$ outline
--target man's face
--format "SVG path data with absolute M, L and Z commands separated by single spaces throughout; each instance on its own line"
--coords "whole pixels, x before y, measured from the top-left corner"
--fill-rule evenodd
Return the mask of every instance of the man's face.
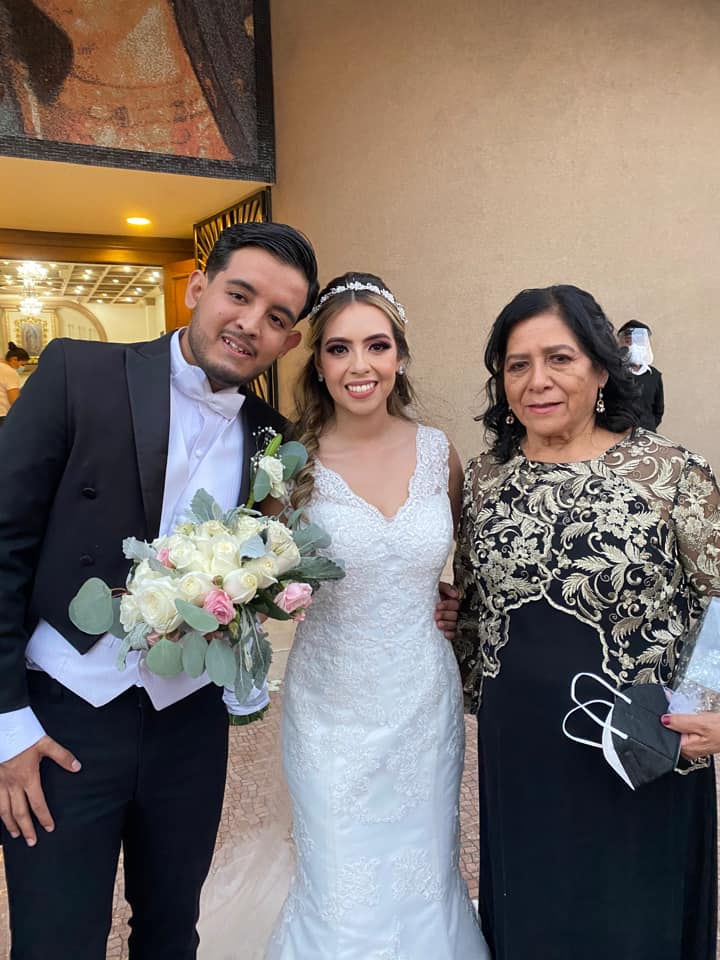
M 225 269 L 209 281 L 205 274 L 197 270 L 190 275 L 184 301 L 193 311 L 187 334 L 180 340 L 183 354 L 188 362 L 201 367 L 215 390 L 248 383 L 300 342 L 301 334 L 294 327 L 308 295 L 308 282 L 300 270 L 279 260 L 261 248 L 251 246 L 239 249 L 232 254 Z

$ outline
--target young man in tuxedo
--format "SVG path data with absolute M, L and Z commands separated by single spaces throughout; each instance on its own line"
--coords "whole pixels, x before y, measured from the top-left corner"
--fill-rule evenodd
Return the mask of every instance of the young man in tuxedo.
M 199 895 L 211 861 L 223 798 L 227 753 L 227 718 L 219 689 L 203 678 L 161 678 L 148 673 L 139 654 L 131 654 L 123 672 L 116 667 L 117 639 L 81 633 L 68 619 L 68 602 L 90 575 L 121 588 L 130 569 L 120 546 L 126 536 L 151 539 L 170 530 L 198 488 L 208 489 L 225 509 L 246 500 L 257 432 L 263 427 L 284 428 L 280 416 L 244 386 L 301 340 L 295 325 L 309 310 L 317 294 L 317 265 L 312 247 L 300 233 L 283 224 L 234 225 L 221 234 L 204 273 L 195 270 L 189 279 L 185 302 L 194 310 L 189 327 L 147 343 L 130 345 L 58 340 L 51 342 L 0 433 L 3 480 L 0 490 L 0 806 L 10 909 L 13 960 L 104 960 L 112 915 L 113 888 L 120 849 L 124 852 L 125 894 L 132 908 L 130 955 L 134 960 L 191 960 L 196 956 Z

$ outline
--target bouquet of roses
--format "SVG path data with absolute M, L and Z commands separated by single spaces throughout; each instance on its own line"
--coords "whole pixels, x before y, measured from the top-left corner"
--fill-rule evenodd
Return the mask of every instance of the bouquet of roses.
M 146 543 L 130 537 L 123 542 L 124 555 L 134 562 L 124 589 L 113 591 L 98 577 L 87 580 L 69 606 L 70 619 L 79 629 L 92 634 L 111 633 L 122 640 L 117 665 L 123 670 L 129 650 L 144 650 L 146 668 L 161 676 L 173 676 L 183 672 L 197 678 L 206 670 L 215 684 L 232 688 L 240 704 L 248 698 L 254 684 L 259 690 L 266 678 L 271 659 L 271 646 L 257 618 L 258 613 L 277 620 L 302 619 L 320 582 L 344 577 L 342 565 L 317 552 L 329 546 L 330 538 L 318 526 L 304 521 L 301 510 L 283 514 L 285 520 L 261 515 L 251 507 L 269 495 L 279 499 L 286 494 L 286 484 L 308 460 L 304 446 L 294 442 L 283 444 L 281 435 L 274 435 L 264 452 L 254 458 L 252 492 L 248 505 L 224 512 L 204 489 L 196 492 L 185 521 L 176 526 L 171 535 Z

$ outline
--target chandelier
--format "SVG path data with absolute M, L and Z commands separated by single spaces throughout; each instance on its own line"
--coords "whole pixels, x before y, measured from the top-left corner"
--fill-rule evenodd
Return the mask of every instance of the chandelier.
M 20 302 L 18 308 L 21 317 L 32 318 L 42 312 L 43 303 L 35 294 L 37 284 L 44 280 L 48 272 L 46 268 L 35 262 L 29 261 L 23 263 L 17 268 L 17 272 L 23 283 L 24 298 Z

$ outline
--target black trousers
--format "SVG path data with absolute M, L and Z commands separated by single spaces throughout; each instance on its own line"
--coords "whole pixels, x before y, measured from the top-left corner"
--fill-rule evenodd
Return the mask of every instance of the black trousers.
M 123 850 L 125 894 L 132 910 L 129 950 L 131 960 L 194 960 L 199 939 L 196 930 L 201 888 L 210 867 L 222 805 L 226 772 L 228 720 L 219 689 L 212 684 L 158 713 L 143 689 L 133 687 L 104 707 L 92 707 L 43 673 L 28 671 L 32 705 L 47 733 L 78 757 L 83 769 L 74 775 L 45 759 L 41 769 L 43 788 L 57 827 L 49 834 L 38 826 L 38 844 L 33 848 L 3 832 L 12 944 L 10 960 L 104 960 L 112 916 L 113 888 L 121 845 Z

